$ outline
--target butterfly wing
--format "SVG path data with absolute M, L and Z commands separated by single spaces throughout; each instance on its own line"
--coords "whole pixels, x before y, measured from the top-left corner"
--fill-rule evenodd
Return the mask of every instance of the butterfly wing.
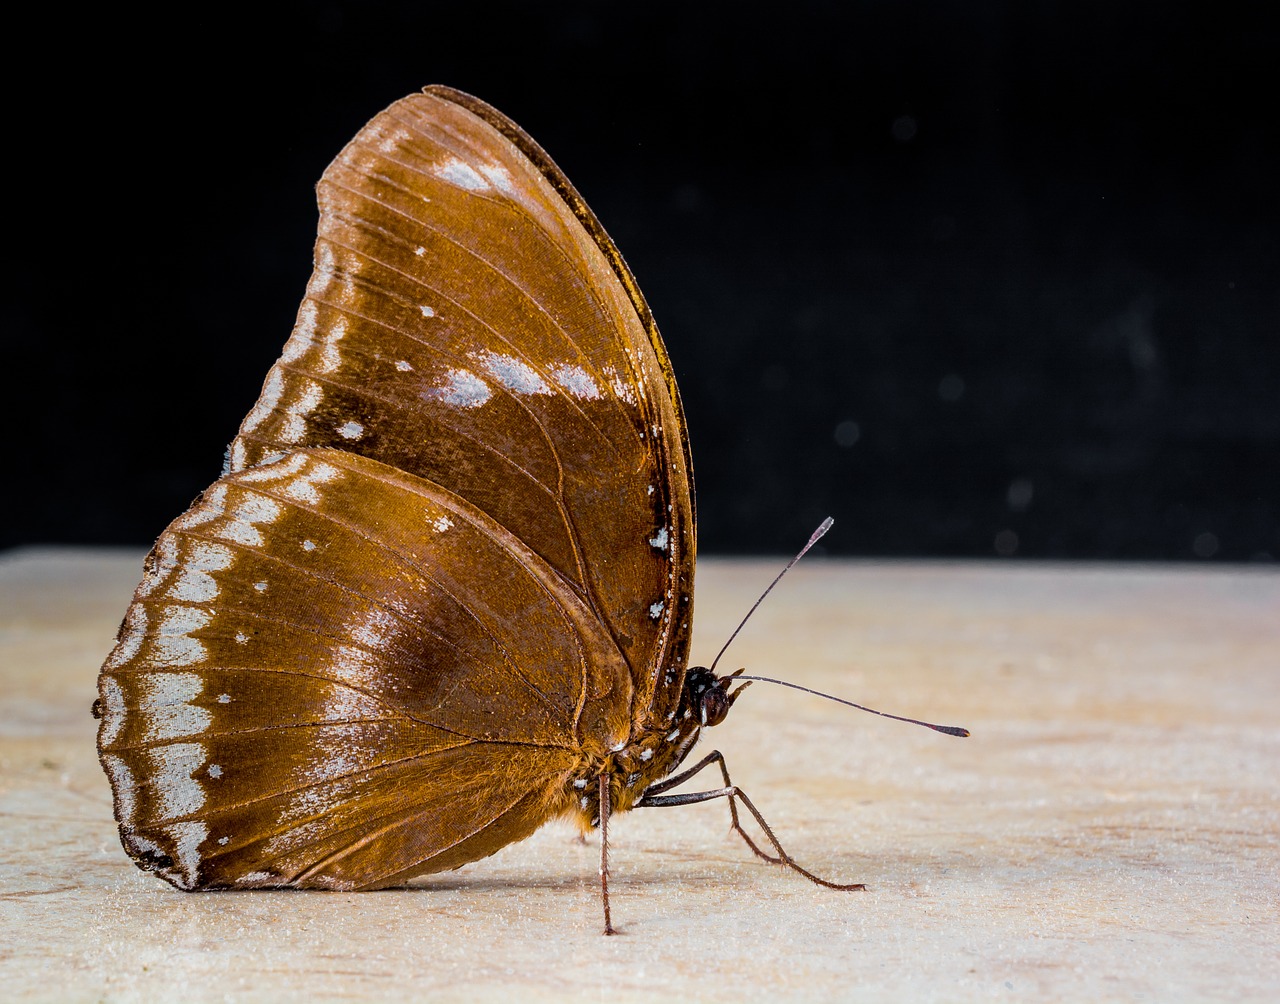
M 101 680 L 105 716 L 99 745 L 116 793 L 125 846 L 180 887 L 296 884 L 348 888 L 384 884 L 404 874 L 455 866 L 527 834 L 558 809 L 567 774 L 580 757 L 584 696 L 597 692 L 607 702 L 612 639 L 581 600 L 546 563 L 492 519 L 441 487 L 367 459 L 334 451 L 305 450 L 221 480 L 161 537 Z
M 292 335 L 229 452 L 228 472 L 161 536 L 100 681 L 100 751 L 113 784 L 122 836 L 134 859 L 183 888 L 235 885 L 374 886 L 471 861 L 525 835 L 560 810 L 573 766 L 624 744 L 635 721 L 674 711 L 686 662 L 695 529 L 683 419 L 665 351 L 628 270 L 580 198 L 533 142 L 494 110 L 460 94 L 434 89 L 398 102 L 368 125 L 324 173 L 315 270 Z
M 328 167 L 318 189 L 321 214 L 313 274 L 293 333 L 230 450 L 229 467 L 235 471 L 304 445 L 351 450 L 450 488 L 525 542 L 572 585 L 611 630 L 635 688 L 633 700 L 612 705 L 608 733 L 626 732 L 635 706 L 663 713 L 678 703 L 680 681 L 666 685 L 663 668 L 685 665 L 690 624 L 695 535 L 684 419 L 669 361 L 643 298 L 616 249 L 578 194 L 540 148 L 507 118 L 476 99 L 439 87 L 401 100 L 372 120 Z

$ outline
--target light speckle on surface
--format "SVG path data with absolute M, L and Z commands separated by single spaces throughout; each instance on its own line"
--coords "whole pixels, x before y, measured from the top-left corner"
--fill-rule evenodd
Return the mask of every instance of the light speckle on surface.
M 423 392 L 422 397 L 429 401 L 438 401 L 450 405 L 469 408 L 479 407 L 489 400 L 492 394 L 488 385 L 476 375 L 465 369 L 452 369 L 446 372 L 444 384 Z
M 262 580 L 254 583 L 254 589 L 259 592 L 265 592 L 268 587 L 268 583 L 264 580 Z
M 406 360 L 401 359 L 396 361 L 395 365 L 397 370 L 403 372 L 409 372 L 413 370 L 413 366 Z
M 215 764 L 208 766 L 208 773 L 210 777 L 217 778 L 221 777 L 223 773 L 222 766 Z
M 420 305 L 420 311 L 423 317 L 430 318 L 435 316 L 435 311 L 430 305 Z
M 246 644 L 250 637 L 244 631 L 237 631 L 234 637 L 236 642 L 240 644 Z
M 426 251 L 425 247 L 421 246 L 417 246 L 415 249 L 415 255 L 420 257 L 425 255 Z
M 578 779 L 573 782 L 573 787 L 580 789 L 585 788 L 587 783 L 586 779 Z
M 365 429 L 361 423 L 353 420 L 349 420 L 336 428 L 339 435 L 348 440 L 357 440 L 363 436 Z
M 680 730 L 677 728 L 670 733 L 665 736 L 665 741 L 669 742 L 673 742 L 678 738 L 680 734 Z
M 649 614 L 651 618 L 656 620 L 660 618 L 662 614 L 665 605 L 664 601 L 660 600 L 650 605 L 649 610 Z
M 309 552 L 315 550 L 317 545 L 311 539 L 305 539 L 301 545 L 304 550 Z
M 645 749 L 640 753 L 639 758 L 643 761 L 647 761 L 651 759 L 653 755 L 653 749 Z
M 656 549 L 664 551 L 668 550 L 669 544 L 669 532 L 667 527 L 662 527 L 654 537 L 649 539 L 648 543 Z
M 452 521 L 446 515 L 441 515 L 432 520 L 431 524 L 437 533 L 442 533 L 453 527 Z
M 217 701 L 224 704 L 231 702 L 231 698 L 229 694 L 225 693 L 218 694 Z
M 551 369 L 551 374 L 556 381 L 563 389 L 574 397 L 583 400 L 599 400 L 602 396 L 598 387 L 590 375 L 582 367 L 575 365 L 561 364 Z
M 512 356 L 485 350 L 475 355 L 489 374 L 508 390 L 518 394 L 547 395 L 551 393 L 551 389 L 538 373 L 524 361 Z
M 229 842 L 230 838 L 226 836 L 223 836 L 218 839 L 217 843 L 221 846 L 226 846 Z

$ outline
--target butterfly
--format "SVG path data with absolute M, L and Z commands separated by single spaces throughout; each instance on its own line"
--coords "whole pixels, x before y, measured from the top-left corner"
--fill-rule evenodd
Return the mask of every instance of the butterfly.
M 676 774 L 704 729 L 722 721 L 745 684 L 688 663 L 694 584 L 696 518 L 686 424 L 671 364 L 648 307 L 617 248 L 566 178 L 529 135 L 486 103 L 445 87 L 431 87 L 397 102 L 371 120 L 328 167 L 318 185 L 319 221 L 313 271 L 292 332 L 228 451 L 224 472 L 157 540 L 99 680 L 98 745 L 124 847 L 136 864 L 184 890 L 268 888 L 375 889 L 476 861 L 566 815 L 586 831 L 600 827 L 605 931 L 609 934 L 608 818 L 627 809 L 728 797 L 734 826 L 756 853 L 831 886 L 793 863 L 714 753 Z M 709 792 L 665 793 L 706 766 L 719 765 L 725 784 Z M 768 855 L 738 825 L 738 800 L 758 819 L 777 853 Z

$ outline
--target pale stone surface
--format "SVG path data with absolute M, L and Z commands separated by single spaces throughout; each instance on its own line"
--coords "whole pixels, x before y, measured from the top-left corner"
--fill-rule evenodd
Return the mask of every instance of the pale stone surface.
M 618 816 L 613 832 L 614 912 L 624 937 L 601 937 L 594 842 L 582 847 L 560 823 L 484 862 L 389 893 L 180 893 L 132 866 L 117 842 L 106 781 L 94 755 L 93 682 L 140 571 L 140 553 L 32 550 L 0 556 L 0 997 L 85 1000 L 356 999 L 426 996 L 458 1000 L 1031 999 L 1278 999 L 1280 986 L 1280 575 L 1269 569 L 805 561 L 766 602 L 725 661 L 820 688 L 887 711 L 971 727 L 973 738 L 956 740 L 757 683 L 699 749 L 717 748 L 799 862 L 834 879 L 867 881 L 867 893 L 830 892 L 756 860 L 727 831 L 724 803 Z M 699 573 L 695 658 L 708 660 L 780 562 L 703 560 Z

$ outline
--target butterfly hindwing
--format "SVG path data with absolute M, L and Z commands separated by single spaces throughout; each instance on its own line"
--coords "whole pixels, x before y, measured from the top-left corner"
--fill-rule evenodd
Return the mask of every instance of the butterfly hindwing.
M 609 724 L 594 717 L 600 704 L 627 703 L 631 677 L 610 638 L 559 575 L 489 518 L 437 486 L 374 461 L 333 451 L 305 451 L 221 479 L 161 537 L 100 682 L 103 716 L 99 747 L 117 793 L 117 810 L 127 847 L 170 863 L 157 869 L 180 886 L 298 883 L 367 886 L 422 865 L 510 812 L 536 827 L 556 808 L 555 793 L 585 748 L 599 756 Z M 472 561 L 487 570 L 484 577 L 464 574 Z M 436 833 L 447 816 L 451 833 Z

